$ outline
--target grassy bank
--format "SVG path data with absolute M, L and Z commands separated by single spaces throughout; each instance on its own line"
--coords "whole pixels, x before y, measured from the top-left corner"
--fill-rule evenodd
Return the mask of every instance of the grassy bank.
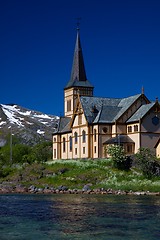
M 1 183 L 5 182 L 9 182 L 14 185 L 15 184 L 22 184 L 26 186 L 34 185 L 38 187 L 51 186 L 56 188 L 62 185 L 70 189 L 82 189 L 84 185 L 88 184 L 91 189 L 95 189 L 99 188 L 119 190 L 134 191 L 141 191 L 160 192 L 160 178 L 146 179 L 141 172 L 137 169 L 132 167 L 130 171 L 121 171 L 113 168 L 111 160 L 107 159 L 106 160 L 102 160 L 61 160 L 51 161 L 44 164 L 36 163 L 31 164 L 16 165 L 9 168 L 3 169 L 3 171 L 6 171 L 6 176 L 1 177 L 0 180 Z

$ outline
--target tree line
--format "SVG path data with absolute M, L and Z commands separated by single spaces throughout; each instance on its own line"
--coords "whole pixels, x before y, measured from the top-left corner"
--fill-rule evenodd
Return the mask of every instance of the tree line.
M 10 142 L 9 137 L 6 144 L 6 145 L 0 148 L 0 165 L 10 165 L 18 163 L 24 164 L 22 163 L 28 163 L 30 164 L 34 162 L 38 162 L 43 163 L 52 158 L 52 142 L 47 142 L 45 141 L 37 144 L 33 146 L 22 144 L 20 142 L 17 138 L 13 136 L 12 145 Z

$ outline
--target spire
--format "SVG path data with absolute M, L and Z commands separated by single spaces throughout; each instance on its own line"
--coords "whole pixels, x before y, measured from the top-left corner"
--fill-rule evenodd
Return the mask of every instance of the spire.
M 87 80 L 86 75 L 84 64 L 83 55 L 81 45 L 80 39 L 79 28 L 77 28 L 77 36 L 75 48 L 73 62 L 71 76 L 71 80 L 74 81 L 76 80 L 81 81 L 85 81 Z
M 70 79 L 68 83 L 65 88 L 74 87 L 72 86 L 83 87 L 93 87 L 89 82 L 87 79 L 86 74 L 84 63 L 82 49 L 80 40 L 79 25 L 77 27 L 77 34 L 75 47 L 73 61 L 71 75 Z

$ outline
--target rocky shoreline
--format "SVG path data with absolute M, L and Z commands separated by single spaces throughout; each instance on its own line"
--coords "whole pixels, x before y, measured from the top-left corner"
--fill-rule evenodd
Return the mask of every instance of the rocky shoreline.
M 0 184 L 0 194 L 44 194 L 105 194 L 111 195 L 109 194 L 116 195 L 143 195 L 160 196 L 160 192 L 139 191 L 137 191 L 135 192 L 131 190 L 129 191 L 120 190 L 106 189 L 101 188 L 97 189 L 91 189 L 89 185 L 83 185 L 85 186 L 81 189 L 69 189 L 65 186 L 60 186 L 57 188 L 46 186 L 42 188 L 37 187 L 33 185 L 27 187 L 20 184 L 15 186 L 8 184 Z

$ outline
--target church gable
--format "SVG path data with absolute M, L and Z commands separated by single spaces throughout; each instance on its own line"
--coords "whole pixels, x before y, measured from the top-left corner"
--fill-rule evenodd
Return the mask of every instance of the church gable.
M 153 103 L 149 104 L 150 106 L 150 108 L 144 115 L 141 120 L 142 125 L 141 127 L 142 131 L 147 131 L 156 133 L 160 134 L 160 105 L 158 104 Z
M 119 121 L 117 122 L 124 123 L 138 110 L 142 105 L 145 105 L 150 102 L 149 101 L 144 94 L 137 94 L 139 95 L 135 95 L 127 98 L 123 98 L 119 104 L 118 106 L 122 108 L 121 109 L 117 115 L 116 117 L 116 121 L 117 120 Z
M 149 117 L 150 119 L 151 117 L 151 115 L 153 119 L 152 121 L 153 123 L 155 119 L 155 124 L 156 126 L 156 122 L 159 123 L 156 120 L 158 116 L 160 113 L 160 105 L 157 103 L 153 102 L 148 104 L 147 104 L 140 106 L 140 107 L 127 121 L 127 123 L 137 122 L 141 120 L 141 121 L 145 121 L 143 120 Z
M 81 125 L 88 125 L 86 118 L 84 114 L 84 112 L 80 101 L 78 101 L 78 102 L 73 115 L 72 118 L 70 126 L 71 128 L 83 126 Z

